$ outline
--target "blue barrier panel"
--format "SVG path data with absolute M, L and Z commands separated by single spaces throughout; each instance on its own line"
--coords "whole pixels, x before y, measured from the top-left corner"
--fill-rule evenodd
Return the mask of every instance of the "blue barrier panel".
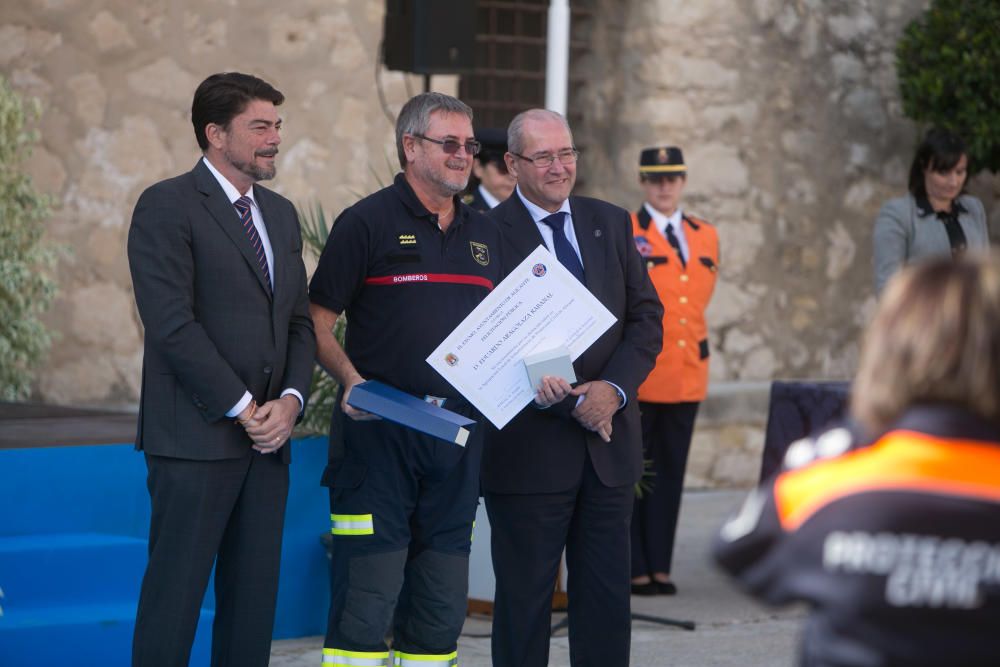
M 30 608 L 35 614 L 38 605 L 51 605 L 53 619 L 72 614 L 72 607 L 135 609 L 139 581 L 131 582 L 144 567 L 145 547 L 124 550 L 116 536 L 147 540 L 150 511 L 144 457 L 129 445 L 104 445 L 0 450 L 0 556 L 16 559 L 36 544 L 44 556 L 22 556 L 57 568 L 59 545 L 65 545 L 72 576 L 96 576 L 80 555 L 101 547 L 101 536 L 106 536 L 107 551 L 132 560 L 118 567 L 107 562 L 106 576 L 118 571 L 124 580 L 97 587 L 62 585 L 65 595 L 89 598 L 76 600 L 36 601 L 8 598 L 1 602 L 11 613 L 0 617 L 0 664 L 33 664 L 29 655 L 16 659 L 4 651 L 18 644 L 8 632 L 14 631 L 14 612 L 20 608 Z M 327 458 L 326 437 L 313 437 L 294 441 L 283 546 L 274 638 L 287 638 L 324 634 L 329 600 L 329 566 L 319 537 L 329 530 L 328 492 L 318 484 Z M 198 665 L 206 654 L 214 596 L 210 582 L 203 607 L 210 623 L 201 623 L 191 664 Z M 91 632 L 109 654 L 107 633 Z M 44 628 L 33 628 L 32 643 L 36 645 L 46 634 Z M 113 650 L 127 665 L 128 645 Z M 64 645 L 65 636 L 51 636 L 52 646 Z M 131 640 L 131 630 L 124 629 L 114 635 Z M 4 587 L 5 572 L 0 571 L 0 588 Z M 15 568 L 10 566 L 5 574 L 11 576 Z M 11 592 L 25 589 L 14 586 Z
M 290 487 L 283 538 L 282 559 L 274 637 L 280 639 L 325 634 L 329 602 L 329 562 L 320 540 L 321 536 L 330 530 L 328 489 L 319 485 L 327 460 L 327 437 L 307 438 L 293 442 Z

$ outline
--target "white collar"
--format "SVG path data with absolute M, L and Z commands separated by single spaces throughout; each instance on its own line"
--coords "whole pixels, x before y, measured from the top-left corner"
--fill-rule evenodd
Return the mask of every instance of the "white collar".
M 478 191 L 485 202 L 491 209 L 496 207 L 500 202 L 497 198 L 492 195 L 481 183 L 478 187 Z
M 206 156 L 202 156 L 202 160 L 219 183 L 231 203 L 234 203 L 242 197 L 238 190 L 226 177 L 221 174 Z M 257 206 L 254 196 L 254 189 L 251 185 L 245 196 L 250 199 L 255 207 Z
M 647 202 L 644 202 L 643 206 L 654 222 L 661 233 L 665 233 L 666 226 L 670 225 L 677 231 L 681 231 L 681 224 L 683 217 L 682 209 L 678 207 L 671 216 L 667 216 L 657 210 Z
M 520 190 L 519 185 L 515 189 L 516 194 L 521 200 L 536 223 L 541 223 L 544 218 L 548 217 L 551 213 L 535 204 L 527 199 Z M 572 217 L 568 199 L 563 202 L 558 212 L 563 212 Z

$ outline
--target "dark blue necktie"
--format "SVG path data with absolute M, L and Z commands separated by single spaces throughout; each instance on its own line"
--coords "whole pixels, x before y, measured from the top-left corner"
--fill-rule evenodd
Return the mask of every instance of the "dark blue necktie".
M 557 259 L 568 270 L 582 283 L 585 284 L 585 278 L 584 269 L 576 252 L 564 233 L 565 218 L 566 214 L 562 212 L 557 212 L 542 219 L 542 222 L 553 230 L 553 243 Z
M 683 253 L 678 239 L 673 229 L 672 225 L 668 222 L 665 228 L 665 232 L 669 243 L 676 252 L 683 266 L 686 267 L 686 259 Z

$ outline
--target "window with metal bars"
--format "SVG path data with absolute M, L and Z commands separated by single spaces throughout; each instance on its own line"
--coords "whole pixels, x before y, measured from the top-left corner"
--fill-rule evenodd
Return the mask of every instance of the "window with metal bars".
M 545 79 L 548 0 L 478 0 L 474 70 L 460 78 L 459 97 L 473 108 L 476 116 L 476 126 L 504 128 L 517 113 L 532 107 L 543 107 L 545 102 Z M 573 73 L 574 52 L 586 47 L 577 29 L 591 13 L 585 8 L 571 7 L 572 20 L 570 66 L 570 85 L 576 83 Z

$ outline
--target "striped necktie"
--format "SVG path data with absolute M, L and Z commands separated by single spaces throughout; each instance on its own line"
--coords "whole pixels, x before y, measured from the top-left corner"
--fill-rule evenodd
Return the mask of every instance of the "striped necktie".
M 243 196 L 233 203 L 240 216 L 240 221 L 247 236 L 256 255 L 257 261 L 264 275 L 267 285 L 270 286 L 270 274 L 265 251 L 263 245 L 253 221 L 251 211 L 252 201 L 249 197 Z

